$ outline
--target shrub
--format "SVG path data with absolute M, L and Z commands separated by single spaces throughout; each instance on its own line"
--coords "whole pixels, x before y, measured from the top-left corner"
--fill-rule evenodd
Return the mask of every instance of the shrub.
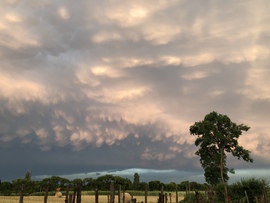
M 259 198 L 262 196 L 267 197 L 268 195 L 268 187 L 267 182 L 263 179 L 257 179 L 253 177 L 251 178 L 243 179 L 233 184 L 229 187 L 230 196 L 232 200 L 232 201 L 245 200 L 246 202 L 246 195 L 245 195 L 246 193 L 249 201 L 249 203 L 254 203 L 256 202 L 255 197 Z
M 194 192 L 190 192 L 190 194 L 186 195 L 184 199 L 180 201 L 180 203 L 184 203 L 188 202 L 191 203 L 201 202 L 205 203 L 209 203 L 208 196 L 204 193 L 206 192 L 202 192 L 196 191 Z

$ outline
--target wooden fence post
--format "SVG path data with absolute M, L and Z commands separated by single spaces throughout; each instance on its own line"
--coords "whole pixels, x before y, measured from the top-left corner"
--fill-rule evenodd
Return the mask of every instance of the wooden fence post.
M 66 189 L 65 199 L 65 203 L 70 203 L 68 202 L 69 192 L 69 186 L 67 186 Z M 44 203 L 45 203 L 45 202 L 44 201 Z
M 81 203 L 81 186 L 79 183 L 77 186 L 77 201 L 75 202 L 80 203 Z
M 23 203 L 24 193 L 24 185 L 22 185 L 21 188 L 20 192 L 20 196 L 19 203 Z
M 73 197 L 73 195 L 71 194 L 69 194 L 68 203 L 72 203 Z
M 188 182 L 188 190 L 189 198 L 189 202 L 191 202 L 191 191 L 190 182 Z
M 118 203 L 121 203 L 121 185 L 119 183 L 118 190 Z
M 199 192 L 197 191 L 195 191 L 196 202 L 198 203 L 202 203 L 201 197 Z
M 186 183 L 186 197 L 188 200 L 188 185 Z
M 178 203 L 178 188 L 176 184 L 176 203 Z
M 98 203 L 98 198 L 99 194 L 98 193 L 98 189 L 96 187 L 95 192 L 95 203 Z
M 77 193 L 77 185 L 74 185 L 74 191 L 73 196 L 72 203 L 75 203 L 75 201 Z
M 145 203 L 147 203 L 148 189 L 148 185 L 146 183 L 145 188 Z
M 164 203 L 164 194 L 163 185 L 161 188 L 161 192 L 159 194 L 159 201 L 157 202 L 161 203 Z
M 122 200 L 123 198 L 123 203 L 125 203 L 125 188 L 123 188 L 123 197 Z
M 110 203 L 114 203 L 114 197 L 115 199 L 114 192 L 115 192 L 114 187 L 114 182 L 111 182 L 110 187 Z
M 44 199 L 44 203 L 47 203 L 48 196 L 49 186 L 47 186 L 45 192 Z
M 136 203 L 136 199 L 133 198 L 133 195 L 129 195 L 131 196 L 131 203 Z

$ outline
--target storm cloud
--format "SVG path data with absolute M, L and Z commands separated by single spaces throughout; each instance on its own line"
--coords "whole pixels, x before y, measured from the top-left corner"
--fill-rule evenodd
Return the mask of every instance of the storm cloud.
M 270 141 L 268 136 L 270 119 L 268 115 L 270 111 L 270 56 L 270 25 L 269 2 L 265 0 L 257 1 L 199 1 L 177 0 L 167 1 L 157 0 L 153 1 L 129 0 L 72 1 L 50 0 L 28 1 L 5 0 L 0 2 L 0 146 L 2 167 L 0 171 L 4 179 L 14 178 L 24 174 L 25 170 L 31 170 L 34 175 L 54 174 L 61 175 L 76 173 L 114 169 L 142 168 L 163 170 L 196 171 L 200 170 L 199 160 L 195 155 L 194 137 L 189 134 L 189 128 L 195 121 L 202 120 L 205 114 L 214 111 L 228 115 L 235 123 L 244 123 L 252 128 L 240 138 L 240 144 L 251 151 L 256 164 L 250 165 L 231 160 L 232 167 L 240 168 L 269 168 Z

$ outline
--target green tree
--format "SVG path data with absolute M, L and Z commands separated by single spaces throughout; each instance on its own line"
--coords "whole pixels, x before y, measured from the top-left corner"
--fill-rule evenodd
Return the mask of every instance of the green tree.
M 91 178 L 84 178 L 83 180 L 83 184 L 84 188 L 82 189 L 87 190 L 95 190 L 96 189 L 95 184 L 96 186 L 96 182 L 95 179 L 94 179 L 90 177 Z
M 123 189 L 127 190 L 131 189 L 132 185 L 132 184 L 131 180 L 127 178 L 123 178 L 119 176 L 115 176 L 115 183 L 122 186 Z
M 190 188 L 194 191 L 198 190 L 196 191 L 202 191 L 206 190 L 207 187 L 203 184 L 201 184 L 197 182 L 191 181 L 193 182 L 188 183 L 190 184 Z
M 139 190 L 140 184 L 140 177 L 138 173 L 134 173 L 133 190 L 134 189 L 135 190 Z
M 100 190 L 108 190 L 112 181 L 113 182 L 115 183 L 115 186 L 120 185 L 127 190 L 130 189 L 131 184 L 132 184 L 130 180 L 127 178 L 123 178 L 119 176 L 116 176 L 108 174 L 108 175 L 101 176 L 96 179 L 96 187 Z
M 148 184 L 149 186 L 149 190 L 152 191 L 160 190 L 161 188 L 161 186 L 165 185 L 163 184 L 158 180 L 152 180 L 154 181 L 150 181 Z
M 65 188 L 66 185 L 70 184 L 71 181 L 65 178 L 64 178 L 57 176 L 51 176 L 51 177 L 43 179 L 40 183 L 40 187 L 41 185 L 42 189 L 46 189 L 48 186 L 50 191 L 55 191 L 56 188 L 63 188 L 61 189 Z
M 148 191 L 149 187 L 147 182 L 140 182 L 139 190 L 141 191 L 145 191 L 146 188 Z
M 12 191 L 12 183 L 7 181 L 3 182 L 0 184 L 0 195 L 10 195 Z
M 100 190 L 108 190 L 110 186 L 110 183 L 114 181 L 114 179 L 113 175 L 109 174 L 103 176 L 99 176 L 96 180 L 96 187 Z
M 165 190 L 168 191 L 175 191 L 176 190 L 176 186 L 177 186 L 175 182 L 171 182 L 166 184 L 165 185 Z
M 190 128 L 190 135 L 196 135 L 195 145 L 200 147 L 198 151 L 196 151 L 196 155 L 200 156 L 200 162 L 205 171 L 204 175 L 207 182 L 214 185 L 220 183 L 224 184 L 226 203 L 228 200 L 228 195 L 226 183 L 229 179 L 228 172 L 234 172 L 234 170 L 228 168 L 226 163 L 227 153 L 231 153 L 234 157 L 241 158 L 248 162 L 253 162 L 253 160 L 250 156 L 250 151 L 249 151 L 238 145 L 238 139 L 243 131 L 248 131 L 249 127 L 243 124 L 238 125 L 230 120 L 230 118 L 226 115 L 219 114 L 214 111 L 205 116 L 204 121 L 195 122 Z
M 30 171 L 27 171 L 25 174 L 25 175 L 24 179 L 17 179 L 17 181 L 16 181 L 20 187 L 20 196 L 19 203 L 23 203 L 23 199 L 24 195 L 27 191 L 26 190 L 30 188 L 31 188 L 31 183 L 32 183 L 31 179 L 32 175 Z
M 189 189 L 187 188 L 191 187 L 189 185 L 189 181 L 183 181 L 179 184 L 178 185 L 178 189 L 181 191 L 185 191 Z

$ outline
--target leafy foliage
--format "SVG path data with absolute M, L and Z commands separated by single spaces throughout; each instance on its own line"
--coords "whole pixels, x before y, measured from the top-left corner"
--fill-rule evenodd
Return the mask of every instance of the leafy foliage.
M 0 195 L 18 195 L 21 185 L 27 183 L 27 189 L 26 193 L 36 196 L 44 196 L 45 192 L 44 188 L 51 185 L 49 195 L 55 195 L 55 187 L 59 187 L 63 184 L 62 194 L 65 195 L 65 186 L 68 185 L 72 187 L 77 184 L 81 184 L 82 190 L 83 190 L 82 195 L 95 195 L 95 190 L 99 184 L 99 195 L 107 195 L 111 181 L 115 183 L 115 193 L 117 196 L 117 185 L 120 184 L 122 190 L 125 183 L 130 185 L 130 188 L 125 191 L 135 196 L 144 196 L 146 186 L 149 186 L 148 196 L 157 196 L 162 186 L 164 187 L 164 191 L 175 191 L 177 185 L 179 193 L 177 193 L 186 197 L 182 202 L 197 202 L 199 200 L 206 203 L 210 201 L 209 191 L 212 191 L 212 190 L 207 190 L 209 185 L 195 182 L 184 181 L 178 184 L 172 182 L 165 184 L 157 180 L 151 181 L 148 183 L 144 182 L 140 182 L 141 188 L 140 190 L 133 190 L 131 181 L 118 176 L 108 175 L 101 176 L 96 179 L 91 178 L 68 180 L 57 176 L 53 176 L 39 181 L 34 181 L 28 178 L 14 180 L 12 183 L 8 182 L 2 182 L 0 185 Z M 245 192 L 247 193 L 250 203 L 254 202 L 257 196 L 259 200 L 263 194 L 265 198 L 268 198 L 269 187 L 266 181 L 262 179 L 248 178 L 250 179 L 244 179 L 229 186 L 228 190 L 231 202 L 246 202 Z M 213 196 L 215 203 L 224 202 L 224 182 L 213 187 Z M 265 199 L 266 202 L 268 199 Z
M 120 185 L 126 190 L 131 188 L 132 183 L 129 179 L 120 177 L 121 176 L 106 175 L 105 176 L 101 176 L 96 179 L 96 185 L 98 189 L 103 190 L 108 190 L 111 182 L 114 182 L 115 184 L 115 186 Z
M 268 195 L 268 189 L 269 189 L 267 185 L 266 180 L 262 179 L 257 179 L 253 177 L 252 178 L 242 179 L 242 180 L 235 183 L 230 186 L 230 191 L 231 197 L 233 197 L 235 199 L 245 199 L 245 192 L 247 195 L 250 203 L 254 202 L 255 203 L 255 197 L 261 198 L 260 197 L 262 196 L 267 197 Z
M 64 188 L 72 182 L 68 180 L 68 179 L 57 176 L 51 176 L 51 177 L 43 179 L 41 182 L 41 188 L 44 189 L 47 187 L 49 187 L 50 190 L 55 191 L 56 188 Z
M 195 145 L 200 147 L 198 151 L 196 151 L 196 155 L 200 156 L 200 160 L 201 164 L 205 171 L 205 178 L 208 183 L 213 184 L 217 184 L 221 182 L 227 182 L 229 178 L 228 171 L 234 173 L 234 170 L 227 167 L 226 159 L 227 157 L 226 153 L 230 153 L 239 159 L 241 158 L 248 162 L 253 162 L 253 160 L 250 156 L 250 151 L 249 151 L 238 145 L 238 139 L 243 131 L 248 131 L 249 127 L 242 124 L 238 125 L 231 121 L 229 117 L 225 115 L 219 114 L 214 111 L 205 116 L 204 120 L 199 122 L 195 122 L 194 125 L 190 126 L 190 135 L 196 135 Z
M 148 183 L 149 187 L 150 192 L 151 191 L 155 191 L 160 190 L 163 185 L 164 187 L 164 183 L 160 182 L 162 181 L 156 180 L 152 180 L 154 181 L 151 181 Z
M 184 199 L 179 202 L 181 203 L 185 203 L 187 202 L 192 203 L 201 202 L 205 203 L 209 203 L 208 197 L 207 196 L 204 192 L 200 192 L 196 191 L 195 193 L 193 192 L 189 194 L 185 195 Z
M 135 173 L 134 175 L 133 188 L 134 190 L 138 190 L 140 187 L 140 177 L 138 173 Z

